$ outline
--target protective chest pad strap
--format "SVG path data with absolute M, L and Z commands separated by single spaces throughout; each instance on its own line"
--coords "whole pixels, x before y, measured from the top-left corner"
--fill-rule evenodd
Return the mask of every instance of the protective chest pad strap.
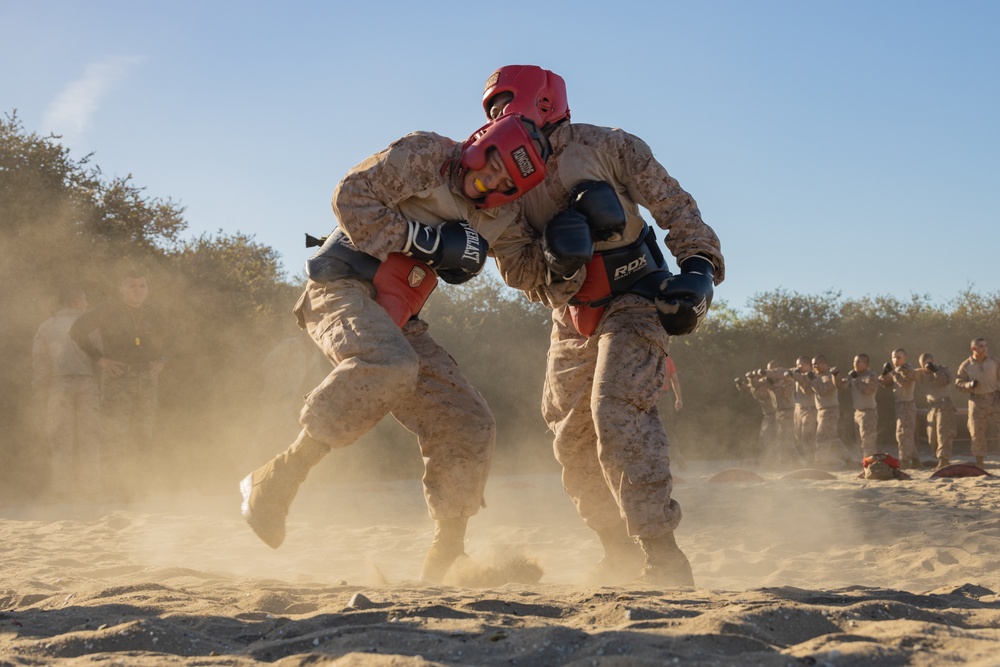
M 652 229 L 647 225 L 639 238 L 630 245 L 601 253 L 603 259 L 611 294 L 615 295 L 633 292 L 633 286 L 651 274 L 664 272 L 665 268 L 664 257 L 658 246 Z
M 328 237 L 320 248 L 306 263 L 306 272 L 310 279 L 316 282 L 327 283 L 338 279 L 350 277 L 373 280 L 380 265 L 379 260 L 375 257 L 362 252 L 354 247 L 349 238 L 341 229 L 337 228 Z

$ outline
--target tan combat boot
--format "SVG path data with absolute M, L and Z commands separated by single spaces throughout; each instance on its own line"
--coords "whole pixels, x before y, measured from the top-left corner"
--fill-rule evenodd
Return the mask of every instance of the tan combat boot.
M 945 467 L 949 465 L 950 463 L 949 459 L 945 457 L 939 457 L 938 462 L 935 469 L 940 469 Z
M 273 459 L 244 478 L 239 485 L 243 497 L 242 514 L 259 538 L 276 550 L 285 539 L 285 518 L 300 485 L 305 479 L 309 470 L 329 452 L 329 447 L 311 438 L 303 430 L 291 446 Z
M 981 468 L 985 468 L 985 457 L 981 456 L 977 456 L 976 459 L 976 465 Z
M 435 520 L 435 526 L 434 537 L 424 560 L 421 577 L 422 581 L 438 584 L 442 582 L 445 575 L 456 560 L 464 554 L 464 542 L 468 518 L 463 516 L 449 519 Z
M 627 534 L 625 527 L 620 525 L 612 528 L 608 528 L 597 531 L 604 549 L 604 555 L 587 578 L 594 584 L 601 585 L 618 585 L 634 580 L 636 573 L 641 570 L 644 559 L 643 551 L 637 542 Z
M 645 561 L 639 579 L 644 582 L 671 587 L 688 586 L 694 586 L 694 580 L 690 564 L 687 558 L 678 546 L 672 532 L 661 537 L 653 538 L 640 538 L 640 544 L 645 554 Z

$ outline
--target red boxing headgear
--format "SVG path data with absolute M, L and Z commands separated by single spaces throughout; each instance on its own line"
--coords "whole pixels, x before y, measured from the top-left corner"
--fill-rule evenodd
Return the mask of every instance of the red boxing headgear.
M 500 93 L 508 92 L 513 94 L 515 98 L 506 106 L 505 113 L 521 113 L 542 128 L 570 117 L 565 81 L 559 75 L 534 65 L 508 65 L 498 69 L 489 77 L 484 88 L 483 107 L 489 117 L 489 101 Z
M 486 167 L 490 148 L 497 151 L 515 187 L 507 192 L 491 192 L 475 202 L 476 208 L 493 208 L 513 201 L 542 182 L 546 172 L 545 161 L 549 154 L 549 143 L 535 123 L 519 114 L 505 114 L 496 120 L 482 127 L 466 140 L 462 147 L 461 166 L 464 170 L 480 170 Z

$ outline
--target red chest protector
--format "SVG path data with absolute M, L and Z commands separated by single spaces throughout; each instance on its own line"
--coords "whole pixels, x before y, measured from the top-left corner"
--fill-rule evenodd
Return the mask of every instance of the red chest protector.
M 666 269 L 662 252 L 658 248 L 653 230 L 647 225 L 637 240 L 627 246 L 595 254 L 586 267 L 586 276 L 582 285 L 570 302 L 569 313 L 576 329 L 583 336 L 590 337 L 595 332 L 607 306 L 615 295 L 630 293 L 653 299 L 660 285 L 671 274 Z

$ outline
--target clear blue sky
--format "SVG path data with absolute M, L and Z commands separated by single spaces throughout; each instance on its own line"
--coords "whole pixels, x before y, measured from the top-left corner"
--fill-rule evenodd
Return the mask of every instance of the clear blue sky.
M 740 308 L 752 294 L 782 287 L 811 294 L 834 288 L 849 296 L 926 294 L 944 303 L 970 285 L 981 293 L 998 291 L 1000 227 L 1000 2 L 845 1 L 563 2 L 531 3 L 407 2 L 98 1 L 0 0 L 0 113 L 16 108 L 28 131 L 60 133 L 77 158 L 91 151 L 106 175 L 132 175 L 151 197 L 173 198 L 185 207 L 190 233 L 243 231 L 279 251 L 289 274 L 298 274 L 306 256 L 301 233 L 324 234 L 335 224 L 329 203 L 335 184 L 354 164 L 412 130 L 432 130 L 461 140 L 484 122 L 479 97 L 485 78 L 500 64 L 529 63 L 552 69 L 566 78 L 574 121 L 624 128 L 648 141 L 662 163 L 698 201 L 704 216 L 721 237 L 729 275 L 715 295 Z

